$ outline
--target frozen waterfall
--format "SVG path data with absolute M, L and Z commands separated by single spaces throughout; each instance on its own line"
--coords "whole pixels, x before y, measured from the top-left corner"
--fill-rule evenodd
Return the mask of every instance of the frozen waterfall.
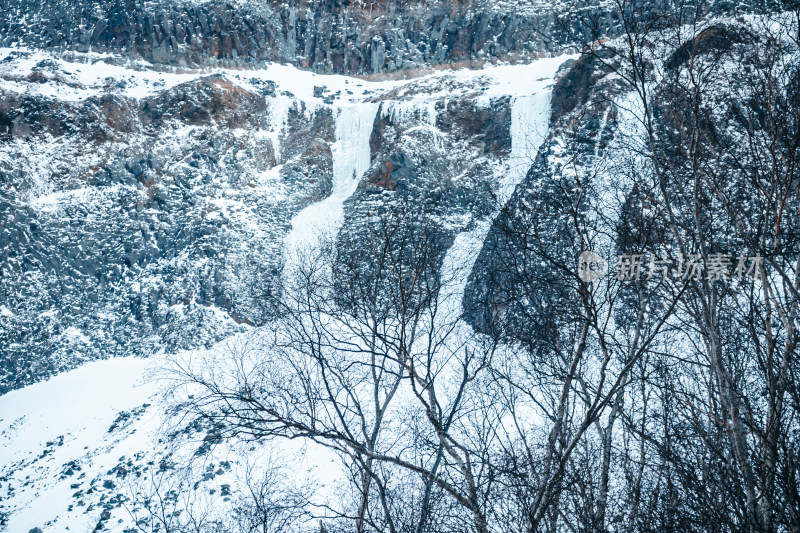
M 323 200 L 312 204 L 300 211 L 292 220 L 292 228 L 286 239 L 286 264 L 284 274 L 284 280 L 290 279 L 301 258 L 313 256 L 325 239 L 334 238 L 343 221 L 343 204 L 356 190 L 362 176 L 370 164 L 370 148 L 369 141 L 379 104 L 375 103 L 360 103 L 340 108 L 336 117 L 335 130 L 335 142 L 332 147 L 333 165 L 332 187 L 331 194 Z
M 499 178 L 495 192 L 498 199 L 498 210 L 509 201 L 516 187 L 525 177 L 546 137 L 549 125 L 551 94 L 550 84 L 558 65 L 551 61 L 542 61 L 543 67 L 547 70 L 537 82 L 537 86 L 530 88 L 535 93 L 528 95 L 520 95 L 513 97 L 512 103 L 510 132 L 511 138 L 511 152 Z M 452 318 L 460 316 L 462 312 L 462 300 L 468 277 L 479 254 L 496 212 L 491 217 L 477 222 L 474 229 L 458 234 L 443 260 L 442 271 L 449 273 L 450 282 L 443 289 L 440 300 L 443 309 L 448 310 L 444 315 Z

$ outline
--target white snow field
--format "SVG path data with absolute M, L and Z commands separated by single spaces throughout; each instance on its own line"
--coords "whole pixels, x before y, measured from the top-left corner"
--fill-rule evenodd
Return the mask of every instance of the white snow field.
M 164 429 L 177 427 L 166 411 L 163 395 L 167 383 L 156 370 L 173 360 L 156 355 L 151 359 L 122 358 L 93 362 L 43 382 L 0 396 L 0 525 L 5 520 L 5 531 L 26 533 L 37 526 L 46 532 L 92 531 L 101 519 L 108 530 L 121 532 L 131 526 L 132 513 L 113 496 L 127 491 L 118 468 L 133 468 L 166 457 L 172 444 Z M 286 258 L 285 277 L 290 277 L 297 254 L 316 247 L 322 238 L 335 234 L 342 222 L 344 202 L 354 193 L 370 163 L 369 140 L 380 101 L 387 102 L 386 112 L 401 113 L 409 109 L 426 109 L 435 128 L 435 100 L 478 93 L 488 103 L 491 98 L 508 95 L 512 98 L 512 153 L 497 171 L 496 192 L 502 203 L 507 201 L 526 173 L 548 130 L 551 85 L 557 69 L 569 56 L 543 59 L 529 64 L 492 66 L 481 70 L 441 71 L 413 80 L 372 82 L 343 76 L 319 75 L 280 65 L 258 70 L 156 72 L 140 64 L 125 66 L 103 64 L 96 55 L 84 55 L 82 61 L 68 62 L 37 52 L 24 51 L 29 55 L 2 63 L 2 88 L 14 91 L 35 91 L 66 100 L 80 100 L 101 92 L 108 78 L 127 79 L 121 94 L 138 99 L 175 85 L 210 74 L 221 74 L 235 84 L 248 89 L 255 78 L 275 82 L 278 95 L 271 102 L 276 129 L 281 127 L 291 101 L 281 94 L 285 90 L 310 107 L 331 106 L 336 122 L 336 141 L 333 147 L 333 182 L 330 196 L 301 210 L 294 218 L 285 244 Z M 267 452 L 262 448 L 228 446 L 201 459 L 199 466 L 214 473 L 203 481 L 212 492 L 212 507 L 219 514 L 227 513 L 232 500 L 223 496 L 238 493 L 236 469 Z M 333 453 L 293 442 L 273 445 L 298 478 L 321 480 L 317 501 L 335 497 L 335 485 L 342 474 Z M 490 217 L 457 236 L 443 263 L 457 280 L 441 296 L 450 317 L 459 315 L 464 286 L 490 224 Z M 67 92 L 61 82 L 29 84 L 17 82 L 42 60 L 52 60 L 73 83 Z M 206 351 L 181 354 L 176 359 L 211 364 L 234 343 L 259 336 L 260 330 L 254 329 L 238 339 L 232 339 Z M 327 86 L 333 104 L 313 95 L 313 86 Z M 205 434 L 198 431 L 196 439 L 181 440 L 194 446 L 183 456 L 190 456 Z M 1 60 L 18 49 L 0 49 Z
M 118 358 L 90 363 L 44 382 L 10 392 L 0 397 L 0 468 L 3 509 L 13 509 L 6 529 L 10 532 L 26 532 L 35 527 L 43 527 L 48 531 L 88 531 L 94 528 L 100 511 L 85 514 L 86 507 L 75 507 L 72 513 L 67 509 L 76 502 L 72 497 L 74 483 L 85 487 L 92 480 L 116 465 L 120 456 L 150 449 L 160 422 L 156 412 L 150 410 L 136 422 L 135 426 L 116 432 L 108 431 L 120 414 L 154 401 L 158 385 L 143 381 L 143 376 L 150 361 L 136 358 Z M 64 475 L 71 467 L 73 475 Z

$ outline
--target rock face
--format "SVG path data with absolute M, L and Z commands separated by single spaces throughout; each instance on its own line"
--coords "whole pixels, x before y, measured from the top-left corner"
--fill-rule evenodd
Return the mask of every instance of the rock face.
M 256 86 L 242 87 L 221 76 L 197 76 L 190 81 L 155 90 L 144 98 L 131 98 L 112 85 L 80 100 L 3 90 L 0 99 L 0 135 L 2 139 L 0 170 L 0 285 L 2 353 L 2 392 L 87 360 L 131 353 L 144 354 L 208 344 L 242 327 L 260 322 L 270 310 L 262 303 L 281 272 L 281 243 L 294 211 L 329 194 L 334 119 L 330 108 L 308 109 L 303 101 L 290 97 L 273 98 Z M 52 86 L 62 88 L 63 65 L 38 62 L 30 75 L 53 76 Z M 25 61 L 26 54 L 19 54 L 5 64 Z M 23 79 L 38 89 L 43 85 Z
M 615 2 L 604 0 L 560 0 L 552 3 L 541 0 L 457 0 L 450 2 L 371 0 L 306 0 L 295 2 L 281 0 L 228 2 L 157 0 L 94 0 L 39 2 L 8 0 L 0 17 L 0 46 L 20 44 L 58 50 L 123 54 L 127 57 L 171 65 L 203 65 L 242 66 L 274 61 L 327 73 L 356 74 L 389 73 L 451 65 L 478 65 L 506 60 L 519 61 L 580 49 L 585 43 L 618 33 L 619 16 Z M 710 10 L 721 13 L 780 8 L 786 0 L 747 0 L 735 2 L 720 0 L 707 4 Z
M 278 65 L 266 70 L 171 73 L 125 67 L 79 55 L 81 62 L 61 60 L 40 51 L 10 51 L 0 63 L 0 320 L 0 391 L 4 392 L 91 360 L 122 355 L 149 355 L 210 345 L 238 331 L 262 324 L 276 311 L 270 303 L 282 289 L 285 243 L 294 214 L 332 194 L 341 110 L 351 106 L 373 106 L 377 111 L 367 130 L 367 169 L 353 195 L 346 198 L 339 242 L 343 254 L 361 257 L 366 220 L 402 207 L 414 213 L 406 221 L 411 232 L 419 214 L 436 221 L 437 260 L 440 264 L 455 235 L 493 214 L 495 185 L 505 173 L 512 148 L 512 111 L 516 95 L 543 90 L 538 67 L 514 66 L 531 84 L 519 86 L 509 82 L 508 74 L 477 71 L 438 73 L 406 82 L 366 82 L 356 78 L 317 75 Z M 553 70 L 561 61 L 546 60 Z
M 614 59 L 609 52 L 602 50 L 593 54 L 584 54 L 564 64 L 553 88 L 550 112 L 550 126 L 545 140 L 522 181 L 492 223 L 477 259 L 464 294 L 464 304 L 470 324 L 477 330 L 510 341 L 524 343 L 535 352 L 545 351 L 559 342 L 559 332 L 580 305 L 570 294 L 572 287 L 561 271 L 541 259 L 538 253 L 571 266 L 581 252 L 581 243 L 575 229 L 575 224 L 587 224 L 590 209 L 597 209 L 597 203 L 606 191 L 602 188 L 619 186 L 612 177 L 628 162 L 615 159 L 615 143 L 621 135 L 619 102 L 625 93 L 625 86 L 608 65 Z
M 363 179 L 362 186 L 348 202 L 344 225 L 340 231 L 337 247 L 343 257 L 358 258 L 363 256 L 364 236 L 383 229 L 380 223 L 377 228 L 373 221 L 375 216 L 399 224 L 397 240 L 419 238 L 418 228 L 420 220 L 437 220 L 436 226 L 425 228 L 426 236 L 431 242 L 431 253 L 435 255 L 434 265 L 439 268 L 456 234 L 469 228 L 471 224 L 490 215 L 492 211 L 494 186 L 510 149 L 511 97 L 503 96 L 480 103 L 477 96 L 466 95 L 458 99 L 444 98 L 418 101 L 415 105 L 386 101 L 381 103 L 371 137 L 372 164 Z
M 596 38 L 597 28 L 614 28 L 613 2 L 570 0 L 560 2 L 461 0 L 450 2 L 363 0 L 280 1 L 227 3 L 126 0 L 92 0 L 33 3 L 28 0 L 10 0 L 0 18 L 0 45 L 16 43 L 39 47 L 82 52 L 119 53 L 157 63 L 184 65 L 241 65 L 273 60 L 320 72 L 358 74 L 384 73 L 442 65 L 530 59 L 557 52 Z
M 534 352 L 552 350 L 560 341 L 557 334 L 578 310 L 573 291 L 576 280 L 562 274 L 552 264 L 574 265 L 581 252 L 598 247 L 609 260 L 629 249 L 649 249 L 654 256 L 660 252 L 655 244 L 669 241 L 665 221 L 636 205 L 641 193 L 633 184 L 642 164 L 632 154 L 642 136 L 641 123 L 630 115 L 638 103 L 631 87 L 619 79 L 619 59 L 601 47 L 594 53 L 586 53 L 564 65 L 553 88 L 548 136 L 526 176 L 492 224 L 473 269 L 463 298 L 470 324 L 478 331 L 528 345 Z M 649 68 L 665 73 L 651 97 L 657 104 L 652 112 L 662 158 L 676 166 L 684 156 L 677 151 L 679 127 L 673 122 L 671 111 L 687 105 L 686 97 L 677 90 L 679 66 L 690 57 L 732 64 L 748 64 L 758 38 L 745 21 L 711 24 L 688 41 L 668 43 Z M 736 72 L 728 78 L 713 78 L 704 89 L 724 96 L 711 103 L 703 131 L 716 144 L 714 148 L 732 159 L 748 157 L 740 133 L 748 129 L 747 117 L 758 116 L 764 111 L 750 99 L 738 99 L 729 87 L 736 87 L 741 73 Z M 618 232 L 615 240 L 583 241 L 575 227 L 591 227 L 597 236 L 602 234 L 605 223 Z M 632 327 L 631 316 L 616 316 L 617 326 Z M 745 213 L 747 203 L 737 196 Z
M 496 188 L 512 150 L 512 94 L 526 95 L 524 85 L 488 94 L 492 76 L 435 73 L 406 82 L 387 80 L 369 89 L 357 78 L 330 80 L 308 72 L 410 76 L 426 69 L 524 60 L 582 46 L 584 42 L 615 31 L 615 15 L 610 3 L 569 0 L 560 3 L 464 1 L 450 2 L 344 1 L 233 3 L 115 0 L 33 3 L 27 0 L 9 0 L 0 16 L 0 45 L 21 47 L 2 51 L 0 73 L 0 393 L 85 361 L 122 354 L 147 354 L 206 345 L 247 326 L 261 323 L 273 311 L 267 302 L 280 288 L 283 242 L 295 212 L 331 193 L 337 110 L 360 101 L 380 104 L 370 140 L 370 166 L 358 191 L 346 201 L 342 245 L 357 247 L 367 215 L 403 204 L 438 218 L 443 253 L 455 235 L 494 213 Z M 605 99 L 608 72 L 592 56 L 582 56 L 558 79 L 552 95 L 552 134 L 526 181 L 527 199 L 520 191 L 496 220 L 466 296 L 476 325 L 491 323 L 491 288 L 482 273 L 490 272 L 502 222 L 544 201 L 537 178 L 563 131 L 578 138 L 584 158 L 605 147 L 618 112 Z M 747 40 L 746 34 L 721 26 L 705 31 L 692 46 L 710 50 Z M 269 61 L 301 67 L 305 72 L 285 67 L 254 71 Z M 199 66 L 228 66 L 237 68 L 213 75 Z M 669 61 L 679 64 L 686 52 L 678 49 Z M 719 1 L 711 7 L 723 12 L 733 7 Z M 503 286 L 514 285 L 500 275 L 492 277 Z

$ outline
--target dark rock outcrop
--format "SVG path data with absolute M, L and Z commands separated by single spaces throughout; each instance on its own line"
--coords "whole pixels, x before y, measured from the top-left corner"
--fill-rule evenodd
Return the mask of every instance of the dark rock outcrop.
M 417 0 L 408 2 L 332 0 L 289 2 L 282 1 L 230 3 L 123 0 L 92 0 L 34 3 L 27 0 L 9 0 L 0 16 L 0 45 L 21 44 L 42 48 L 88 52 L 115 52 L 157 63 L 181 65 L 240 65 L 272 60 L 322 72 L 358 74 L 386 73 L 449 64 L 469 65 L 500 60 L 522 60 L 557 52 L 574 44 L 594 40 L 597 29 L 614 27 L 614 12 L 601 2 L 569 0 L 553 4 L 532 5 L 522 0 L 500 7 L 489 1 L 463 0 L 433 3 Z
M 206 77 L 172 87 L 139 100 L 105 92 L 76 102 L 7 91 L 0 94 L 0 141 L 8 158 L 0 159 L 0 394 L 92 359 L 189 348 L 213 343 L 245 324 L 257 324 L 270 314 L 268 293 L 279 283 L 283 243 L 293 213 L 330 193 L 334 120 L 330 108 L 308 109 L 300 102 L 291 107 L 280 132 L 273 131 L 271 99 L 235 85 L 223 77 Z

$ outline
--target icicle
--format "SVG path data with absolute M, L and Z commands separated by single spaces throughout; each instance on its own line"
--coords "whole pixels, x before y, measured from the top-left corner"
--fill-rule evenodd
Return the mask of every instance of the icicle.
M 275 155 L 276 162 L 279 162 L 281 158 L 281 153 L 280 134 L 283 132 L 287 122 L 290 108 L 294 105 L 294 100 L 285 96 L 277 96 L 272 101 L 271 131 L 269 137 L 272 142 Z

